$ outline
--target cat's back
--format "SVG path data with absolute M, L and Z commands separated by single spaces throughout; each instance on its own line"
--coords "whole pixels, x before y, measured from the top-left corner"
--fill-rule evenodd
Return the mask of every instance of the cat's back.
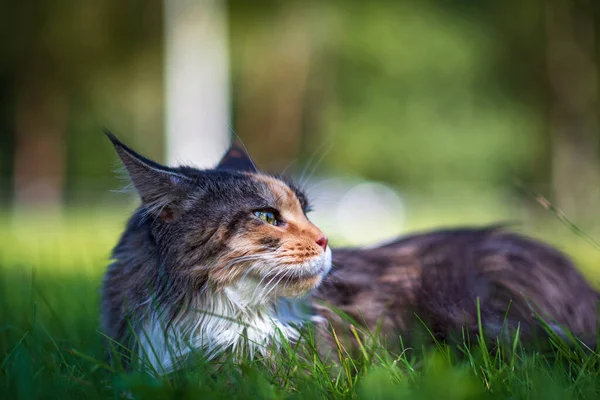
M 387 328 L 407 329 L 407 315 L 415 313 L 430 321 L 434 328 L 443 331 L 460 322 L 476 323 L 476 302 L 479 297 L 481 310 L 491 326 L 501 324 L 509 306 L 513 308 L 510 315 L 516 321 L 531 320 L 533 315 L 531 304 L 535 304 L 535 310 L 577 332 L 593 331 L 598 296 L 568 258 L 556 249 L 535 240 L 495 227 L 440 230 L 412 235 L 374 248 L 333 250 L 333 269 L 319 289 L 318 298 L 359 319 L 368 314 L 367 325 L 374 325 L 379 318 Z
M 402 281 L 412 281 L 411 286 L 416 287 L 420 285 L 424 267 L 433 263 L 453 262 L 461 265 L 461 270 L 465 270 L 465 263 L 459 261 L 476 253 L 480 254 L 485 247 L 490 245 L 490 238 L 497 238 L 497 230 L 493 228 L 464 228 L 458 229 L 439 230 L 409 235 L 374 247 L 356 248 L 343 248 L 333 249 L 333 264 L 331 272 L 325 280 L 321 292 L 327 292 L 328 288 L 337 284 L 350 285 L 355 284 L 361 288 L 374 287 L 381 287 L 380 283 L 396 284 Z

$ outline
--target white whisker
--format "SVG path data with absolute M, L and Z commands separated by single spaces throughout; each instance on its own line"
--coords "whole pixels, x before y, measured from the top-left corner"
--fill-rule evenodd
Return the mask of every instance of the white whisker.
M 226 269 L 236 264 L 242 263 L 243 262 L 262 259 L 265 256 L 261 254 L 262 255 L 251 255 L 236 257 L 229 261 L 229 263 L 222 267 L 220 268 L 225 269 Z
M 307 171 L 315 157 L 326 143 L 324 140 L 317 148 L 313 154 L 309 159 L 306 164 L 298 180 L 299 188 L 303 191 L 306 184 L 306 182 L 304 179 Z
M 309 175 L 305 180 L 306 183 L 308 183 L 316 171 L 319 166 L 325 158 L 330 151 L 332 150 L 333 146 L 334 145 L 330 144 L 327 150 L 325 150 L 313 167 Z
M 262 286 L 260 298 L 265 298 L 268 296 L 269 290 L 266 295 L 264 292 L 269 286 L 273 280 L 277 278 L 277 276 L 283 272 L 285 272 L 283 270 L 278 272 L 274 275 L 271 278 L 264 286 Z M 265 274 L 265 277 L 262 278 L 257 287 L 261 287 L 261 284 L 264 280 L 266 276 Z

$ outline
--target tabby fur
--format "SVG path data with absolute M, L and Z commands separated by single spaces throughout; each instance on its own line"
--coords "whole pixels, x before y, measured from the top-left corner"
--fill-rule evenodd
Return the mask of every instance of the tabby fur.
M 107 132 L 141 200 L 114 250 L 102 288 L 102 326 L 109 338 L 134 350 L 157 371 L 167 372 L 178 368 L 196 349 L 210 360 L 224 354 L 268 356 L 284 340 L 295 342 L 304 325 L 317 325 L 321 349 L 334 347 L 331 334 L 332 327 L 343 337 L 350 323 L 340 315 L 346 314 L 360 331 L 377 330 L 387 339 L 411 338 L 418 316 L 437 339 L 449 339 L 454 332 L 479 333 L 478 315 L 485 335 L 493 338 L 518 327 L 524 337 L 533 337 L 543 318 L 555 332 L 564 335 L 567 330 L 589 345 L 595 342 L 598 294 L 565 256 L 554 248 L 497 227 L 444 230 L 413 235 L 375 248 L 329 249 L 325 235 L 307 218 L 308 202 L 302 191 L 287 179 L 258 171 L 243 148 L 234 144 L 215 169 L 200 170 L 192 167 L 169 168 L 143 157 Z M 277 225 L 270 224 L 256 217 L 256 211 L 266 210 L 277 217 Z

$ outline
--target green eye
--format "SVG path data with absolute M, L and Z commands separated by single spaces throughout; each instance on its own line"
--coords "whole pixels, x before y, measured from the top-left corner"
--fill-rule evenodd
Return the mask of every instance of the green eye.
M 276 226 L 278 225 L 278 221 L 273 212 L 267 211 L 254 211 L 254 213 L 253 214 L 264 222 L 269 224 L 272 225 Z

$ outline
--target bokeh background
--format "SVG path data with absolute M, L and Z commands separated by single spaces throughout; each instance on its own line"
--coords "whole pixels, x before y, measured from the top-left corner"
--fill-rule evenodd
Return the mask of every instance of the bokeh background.
M 135 196 L 118 192 L 125 184 L 115 173 L 117 159 L 101 128 L 109 128 L 139 152 L 165 164 L 191 163 L 206 167 L 215 162 L 233 137 L 239 137 L 262 169 L 294 175 L 312 196 L 315 208 L 313 218 L 332 238 L 332 244 L 370 245 L 398 234 L 445 226 L 510 221 L 518 230 L 550 241 L 568 252 L 591 271 L 600 259 L 592 240 L 576 235 L 541 204 L 546 198 L 592 238 L 600 235 L 600 157 L 599 108 L 600 10 L 595 0 L 468 1 L 232 0 L 225 2 L 205 0 L 129 1 L 7 0 L 0 2 L 0 249 L 3 263 L 35 269 L 49 259 L 57 260 L 54 271 L 90 265 L 100 274 L 129 212 L 136 204 Z
M 106 347 L 99 327 L 100 289 L 110 253 L 138 199 L 120 190 L 127 185 L 113 150 L 101 130 L 106 127 L 143 154 L 165 164 L 191 163 L 205 168 L 214 164 L 234 137 L 240 138 L 261 168 L 294 176 L 314 199 L 313 221 L 326 232 L 332 245 L 372 245 L 401 234 L 443 227 L 508 222 L 514 230 L 548 241 L 570 255 L 595 287 L 600 286 L 600 177 L 600 2 L 596 0 L 228 0 L 0 0 L 0 398 L 104 398 L 147 382 L 149 393 L 158 394 L 154 381 L 123 380 L 103 368 Z M 542 371 L 544 391 L 560 396 L 580 392 L 587 375 L 575 366 L 573 389 L 562 391 Z M 438 382 L 441 391 L 450 378 L 456 393 L 466 390 L 461 375 L 472 367 L 461 367 Z M 530 359 L 525 356 L 517 390 L 512 393 L 530 393 Z M 502 375 L 490 375 L 486 361 L 484 383 L 506 381 Z M 568 375 L 561 367 L 555 371 L 561 388 Z M 244 384 L 240 396 L 256 387 Z M 383 380 L 369 380 L 377 390 Z

